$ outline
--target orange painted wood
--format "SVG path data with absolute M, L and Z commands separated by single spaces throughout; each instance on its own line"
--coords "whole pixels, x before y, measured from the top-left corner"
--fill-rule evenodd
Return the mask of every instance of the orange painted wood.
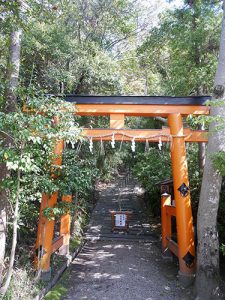
M 52 208 L 56 205 L 58 196 L 58 191 L 56 191 L 51 195 L 43 194 L 41 204 L 40 210 L 38 227 L 37 234 L 35 249 L 40 249 L 41 251 L 40 261 L 38 261 L 37 252 L 35 255 L 34 264 L 44 272 L 48 272 L 50 269 L 50 260 L 52 252 L 52 242 L 54 234 L 54 219 L 49 220 L 43 216 L 43 210 L 48 207 Z M 59 167 L 62 163 L 62 154 L 64 146 L 63 140 L 60 140 L 55 143 L 54 154 L 57 156 L 53 160 L 53 164 L 57 167 L 52 169 L 52 178 L 56 178 L 58 174 L 57 174 L 56 170 L 58 165 Z
M 38 224 L 37 234 L 35 248 L 34 259 L 34 263 L 35 267 L 38 267 L 39 262 L 38 261 L 38 250 L 40 251 L 43 243 L 44 229 L 45 219 L 43 216 L 42 211 L 46 208 L 49 196 L 45 193 L 43 193 L 42 196 L 40 207 L 39 217 Z
M 183 139 L 185 139 L 185 142 L 194 142 L 207 143 L 208 141 L 208 131 L 204 130 L 200 131 L 202 130 L 193 130 L 191 131 L 190 129 L 184 128 L 184 135 L 189 135 Z M 189 132 L 190 130 L 190 134 Z
M 168 242 L 167 237 L 171 238 L 172 233 L 171 224 L 171 217 L 168 217 L 167 210 L 167 205 L 168 207 L 171 203 L 171 196 L 168 194 L 162 194 L 161 199 L 161 218 L 162 236 L 162 252 L 164 252 L 168 247 Z
M 175 198 L 177 204 L 176 209 L 177 223 L 178 229 L 179 257 L 180 271 L 183 273 L 193 273 L 193 268 L 187 268 L 182 258 L 188 251 L 195 256 L 192 218 L 190 200 L 190 196 L 182 198 L 177 190 L 180 185 L 184 182 L 188 185 L 188 176 L 185 147 L 185 142 L 207 142 L 207 131 L 190 131 L 190 129 L 183 129 L 182 122 L 182 116 L 186 116 L 191 114 L 198 115 L 205 115 L 209 114 L 210 107 L 201 105 L 181 105 L 121 104 L 76 104 L 77 111 L 76 114 L 83 116 L 88 115 L 93 116 L 110 115 L 111 119 L 110 126 L 116 129 L 85 129 L 82 134 L 87 137 L 91 137 L 95 140 L 101 140 L 100 136 L 115 133 L 115 139 L 118 140 L 130 141 L 135 137 L 137 141 L 145 142 L 147 138 L 151 142 L 158 142 L 161 134 L 161 141 L 168 141 L 172 137 L 172 148 L 171 152 Z M 48 271 L 50 267 L 50 259 L 52 251 L 52 242 L 54 227 L 54 220 L 48 220 L 43 217 L 42 212 L 45 207 L 54 207 L 57 201 L 58 192 L 50 196 L 43 194 L 41 206 L 36 245 L 36 249 L 43 247 L 41 260 L 36 264 L 44 271 Z M 168 117 L 170 129 L 165 127 L 161 130 L 129 130 L 121 129 L 124 125 L 124 116 L 134 116 L 153 117 L 157 116 Z M 53 162 L 55 166 L 52 177 L 57 178 L 58 167 L 62 164 L 63 141 L 57 141 L 54 152 L 56 156 Z M 164 218 L 164 224 L 163 228 L 166 230 L 163 234 L 165 244 L 166 239 L 171 236 L 171 218 Z M 167 215 L 165 205 L 162 205 L 162 215 Z M 104 140 L 111 140 L 111 136 L 101 138 Z M 55 119 L 55 124 L 60 120 Z M 68 230 L 68 221 L 66 226 Z M 27 108 L 23 109 L 27 112 Z M 129 136 L 122 136 L 125 134 Z
M 110 128 L 117 129 L 125 128 L 124 127 L 125 118 L 124 114 L 111 114 L 110 117 Z
M 185 116 L 192 114 L 195 115 L 205 115 L 209 114 L 210 108 L 209 106 L 196 104 L 198 105 L 173 104 L 113 104 L 115 103 L 107 104 L 95 104 L 91 103 L 87 104 L 82 104 L 74 103 L 75 109 L 72 113 L 83 116 L 87 115 L 92 116 L 100 116 L 114 114 L 122 114 L 126 116 L 143 116 L 150 117 L 159 116 L 166 117 L 170 114 L 174 114 L 179 113 Z M 35 110 L 27 108 L 24 104 L 23 108 L 23 112 L 34 113 Z M 61 110 L 65 110 L 64 108 Z
M 115 114 L 123 114 L 126 116 L 141 116 L 150 117 L 159 116 L 166 117 L 170 114 L 180 113 L 181 115 L 186 116 L 191 114 L 198 115 L 205 115 L 209 114 L 210 107 L 206 106 L 196 105 L 197 106 L 185 105 L 155 105 L 121 104 L 76 104 L 76 108 L 77 110 L 76 114 L 82 116 L 88 115 L 91 116 L 97 116 Z
M 71 216 L 69 211 L 68 213 L 64 215 L 61 217 L 60 230 L 60 235 L 63 236 L 64 236 L 62 248 L 60 249 L 60 253 L 61 255 L 65 255 L 69 253 L 69 246 L 70 236 L 71 220 Z M 62 197 L 62 201 L 70 203 L 72 202 L 72 195 L 63 195 Z
M 178 257 L 179 257 L 179 248 L 177 243 L 171 239 L 169 238 L 167 238 L 168 243 L 168 247 L 170 251 Z
M 64 236 L 61 236 L 59 237 L 54 240 L 53 239 L 52 248 L 52 253 L 53 253 L 59 249 L 59 248 L 63 246 L 64 240 Z
M 161 136 L 161 140 L 165 142 L 169 142 L 169 136 L 171 133 L 169 128 L 164 127 L 163 129 L 106 129 L 84 129 L 82 132 L 82 136 L 88 137 L 92 137 L 93 141 L 98 141 L 102 140 L 105 141 L 110 141 L 112 138 L 111 134 L 115 133 L 115 140 L 120 141 L 131 141 L 135 136 L 135 140 L 141 142 L 145 142 L 147 137 L 150 142 L 159 142 L 159 135 L 164 135 L 166 136 Z M 208 142 L 208 132 L 199 130 L 197 131 L 192 131 L 186 127 L 184 130 L 185 142 L 204 142 L 204 143 Z M 110 135 L 105 137 L 100 137 L 104 135 Z
M 176 205 L 176 216 L 177 232 L 179 252 L 179 266 L 181 274 L 193 274 L 195 270 L 194 269 L 194 265 L 188 267 L 183 259 L 188 252 L 195 258 L 194 231 L 191 205 L 190 192 L 188 192 L 186 196 L 182 196 L 178 189 L 183 183 L 189 187 L 188 172 L 185 144 L 183 127 L 181 114 L 173 114 L 169 116 L 168 121 L 172 135 L 174 135 L 171 149 L 172 169 L 174 190 L 174 194 Z
M 176 210 L 175 206 L 167 205 L 166 204 L 166 209 L 165 207 L 166 211 L 167 217 L 176 216 Z
M 43 255 L 41 257 L 39 266 L 41 270 L 45 272 L 49 271 L 50 267 L 50 260 L 52 252 L 52 243 L 54 232 L 54 221 L 53 219 L 49 220 L 48 219 L 43 217 L 43 221 L 41 235 L 41 243 L 43 251 Z M 54 207 L 57 202 L 58 194 L 58 192 L 54 192 L 48 199 L 46 203 L 46 207 Z
M 62 155 L 64 147 L 64 142 L 63 140 L 60 140 L 56 141 L 56 142 L 54 150 L 54 154 L 55 156 L 53 160 L 53 165 L 56 167 L 53 167 L 52 174 L 53 172 L 53 177 L 56 178 L 59 174 L 58 175 L 59 171 L 58 165 L 59 166 L 63 165 L 62 164 Z

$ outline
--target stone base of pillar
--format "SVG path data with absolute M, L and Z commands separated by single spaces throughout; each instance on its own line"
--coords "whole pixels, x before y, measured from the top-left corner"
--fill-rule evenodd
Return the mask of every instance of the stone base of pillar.
M 59 250 L 59 255 L 66 256 L 69 254 L 69 245 L 64 245 L 60 247 Z
M 178 273 L 178 279 L 181 285 L 186 288 L 190 286 L 194 283 L 195 275 L 196 274 L 185 274 L 180 271 Z
M 41 271 L 41 280 L 45 281 L 49 281 L 51 278 L 51 269 L 50 267 L 48 271 Z

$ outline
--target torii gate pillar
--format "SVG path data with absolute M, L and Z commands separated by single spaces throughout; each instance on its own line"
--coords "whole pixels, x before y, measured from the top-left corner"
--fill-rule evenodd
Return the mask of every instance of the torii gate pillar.
M 168 117 L 168 122 L 172 136 L 171 147 L 172 170 L 174 187 L 174 191 L 176 210 L 177 236 L 179 249 L 178 253 L 179 263 L 179 274 L 181 279 L 190 279 L 194 273 L 195 269 L 195 255 L 194 234 L 192 212 L 190 195 L 188 175 L 188 171 L 183 127 L 181 114 L 177 113 L 175 114 L 170 114 Z
M 52 244 L 54 233 L 54 227 L 55 223 L 54 219 L 49 220 L 43 216 L 43 210 L 48 207 L 52 208 L 56 205 L 58 196 L 58 191 L 55 191 L 52 195 L 44 194 L 42 195 L 42 199 L 40 208 L 38 228 L 35 249 L 36 249 L 34 262 L 35 264 L 41 272 L 41 275 L 44 280 L 50 279 L 51 273 L 50 260 L 52 252 Z M 61 166 L 62 162 L 62 156 L 64 145 L 64 140 L 58 140 L 55 144 L 54 149 L 54 153 L 56 157 L 53 160 L 53 164 L 56 166 Z M 58 169 L 53 169 L 52 178 L 57 178 L 59 171 Z M 41 249 L 40 257 L 38 257 L 38 249 Z

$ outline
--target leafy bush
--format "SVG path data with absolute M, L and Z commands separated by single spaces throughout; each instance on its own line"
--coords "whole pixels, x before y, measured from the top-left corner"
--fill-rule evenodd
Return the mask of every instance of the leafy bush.
M 78 152 L 73 149 L 68 148 L 68 149 L 64 151 L 63 159 L 63 163 L 62 167 L 58 181 L 59 186 L 60 186 L 59 190 L 64 194 L 72 194 L 79 193 L 84 195 L 92 188 L 94 180 L 98 175 L 98 170 L 96 167 L 96 157 L 87 152 L 88 150 L 85 144 L 82 147 L 82 153 Z M 81 148 L 80 151 L 81 152 Z
M 0 143 L 0 163 L 7 168 L 9 174 L 1 183 L 1 188 L 6 190 L 10 204 L 11 212 L 11 217 L 13 220 L 13 236 L 11 225 L 9 227 L 7 239 L 7 246 L 10 247 L 11 243 L 11 239 L 16 237 L 15 233 L 19 227 L 18 234 L 20 241 L 16 254 L 17 263 L 21 262 L 30 255 L 29 250 L 33 245 L 35 237 L 34 232 L 36 228 L 38 212 L 42 193 L 52 193 L 60 188 L 58 180 L 54 180 L 55 175 L 59 173 L 60 167 L 55 164 L 55 160 L 58 158 L 54 151 L 54 145 L 61 139 L 68 140 L 74 143 L 78 140 L 80 131 L 74 118 L 74 106 L 56 98 L 48 97 L 36 92 L 31 94 L 26 103 L 26 112 L 23 111 L 23 107 L 18 107 L 17 111 L 9 113 L 0 112 L 0 133 L 3 138 Z M 21 90 L 21 102 L 23 102 L 23 93 Z M 7 248 L 6 261 L 10 249 Z M 21 251 L 22 245 L 25 251 Z M 55 122 L 60 119 L 60 123 Z
M 222 244 L 221 247 L 222 254 L 225 256 L 225 244 Z
M 158 182 L 167 178 L 171 178 L 171 161 L 168 149 L 160 150 L 152 146 L 147 152 L 143 153 L 139 153 L 137 156 L 137 162 L 133 168 L 134 175 L 136 176 L 146 190 L 148 195 L 148 203 L 153 213 L 158 215 L 160 211 L 160 194 Z
M 147 201 L 151 209 L 154 214 L 159 215 L 160 213 L 160 195 L 159 182 L 163 180 L 168 179 L 172 177 L 170 151 L 169 147 L 163 146 L 163 148 L 161 151 L 155 147 L 150 148 L 147 152 L 143 153 L 139 153 L 136 158 L 137 161 L 133 169 L 135 175 L 141 183 L 147 192 Z M 192 203 L 194 217 L 197 215 L 197 210 L 200 190 L 201 184 L 201 175 L 199 171 L 198 162 L 198 146 L 194 144 L 187 146 L 187 154 L 189 177 L 190 184 Z
M 225 177 L 225 152 L 221 151 L 219 152 L 214 154 L 212 158 L 213 160 L 213 162 L 215 166 L 219 171 L 223 177 L 224 175 Z

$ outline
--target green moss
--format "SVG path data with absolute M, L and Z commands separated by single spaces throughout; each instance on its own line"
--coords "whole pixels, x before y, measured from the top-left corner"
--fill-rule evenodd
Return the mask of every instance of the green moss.
M 80 238 L 74 238 L 76 239 L 71 238 L 70 241 L 70 248 L 71 252 L 72 252 L 79 247 L 79 246 L 81 242 Z
M 61 285 L 63 284 L 57 284 L 52 290 L 47 293 L 44 299 L 47 300 L 60 300 L 62 297 L 67 291 L 67 289 L 63 286 Z

